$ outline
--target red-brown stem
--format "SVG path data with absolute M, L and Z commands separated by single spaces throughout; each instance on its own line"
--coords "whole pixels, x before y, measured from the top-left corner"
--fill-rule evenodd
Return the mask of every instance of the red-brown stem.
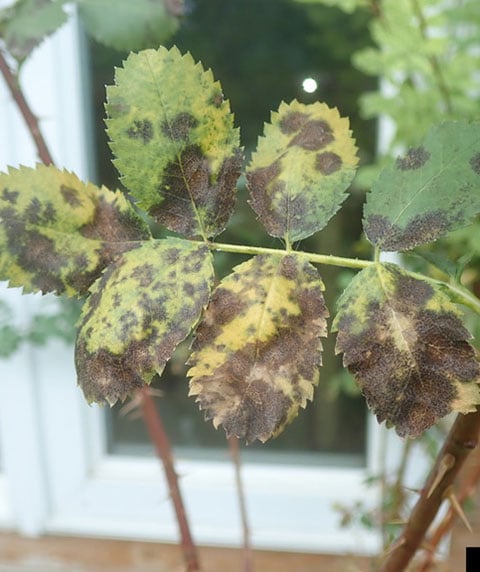
M 480 411 L 464 415 L 459 415 L 451 429 L 422 490 L 421 495 L 411 513 L 407 524 L 402 534 L 383 562 L 379 572 L 403 572 L 423 541 L 430 525 L 435 517 L 443 501 L 447 489 L 451 486 L 469 454 L 478 446 L 478 438 L 480 430 Z M 446 458 L 453 458 L 454 462 L 453 466 L 445 472 L 442 479 L 436 484 L 437 477 Z M 431 487 L 436 483 L 435 487 Z
M 234 465 L 235 471 L 236 487 L 237 491 L 243 532 L 243 572 L 253 572 L 254 568 L 253 561 L 253 554 L 250 539 L 250 531 L 248 521 L 245 497 L 241 472 L 241 464 L 238 440 L 235 436 L 228 439 L 230 454 Z
M 0 51 L 0 71 L 4 78 L 12 96 L 25 121 L 29 131 L 34 141 L 40 159 L 46 166 L 54 163 L 40 129 L 37 117 L 33 114 L 19 86 L 18 79 L 16 75 L 11 70 L 1 50 Z
M 197 552 L 190 530 L 183 501 L 179 487 L 178 476 L 175 470 L 173 458 L 169 440 L 163 425 L 161 418 L 156 409 L 153 397 L 150 394 L 148 388 L 138 390 L 141 401 L 143 416 L 150 438 L 155 447 L 157 454 L 161 458 L 171 497 L 178 523 L 181 539 L 181 544 L 184 557 L 188 572 L 200 572 L 200 567 Z
M 425 559 L 418 569 L 418 572 L 428 572 L 433 562 L 435 551 L 442 540 L 450 531 L 458 516 L 457 513 L 451 506 L 444 517 L 428 540 L 428 544 L 429 550 L 425 557 Z M 461 504 L 474 494 L 477 486 L 480 480 L 480 458 L 477 453 L 477 463 L 471 468 L 465 477 L 460 489 L 457 494 L 457 501 Z M 480 454 L 480 449 L 476 451 Z

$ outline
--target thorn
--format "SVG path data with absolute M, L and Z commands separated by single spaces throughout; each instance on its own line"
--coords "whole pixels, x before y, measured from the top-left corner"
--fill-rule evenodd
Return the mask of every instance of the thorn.
M 128 416 L 131 420 L 142 415 L 137 413 L 142 403 L 143 396 L 143 392 L 148 394 L 154 397 L 163 397 L 163 391 L 151 387 L 147 387 L 139 391 L 131 398 L 129 402 L 122 407 L 118 413 L 122 416 Z M 132 413 L 134 415 L 128 415 Z
M 463 523 L 470 533 L 473 533 L 473 530 L 463 509 L 458 499 L 453 490 L 451 485 L 445 492 L 445 496 L 450 502 L 452 510 L 459 516 Z
M 395 542 L 386 549 L 382 554 L 382 559 L 387 557 L 388 556 L 397 549 L 406 544 L 406 538 L 402 536 Z
M 435 490 L 439 485 L 449 470 L 452 469 L 456 461 L 455 457 L 451 454 L 447 452 L 442 458 L 439 463 L 435 477 L 427 495 L 429 499 Z

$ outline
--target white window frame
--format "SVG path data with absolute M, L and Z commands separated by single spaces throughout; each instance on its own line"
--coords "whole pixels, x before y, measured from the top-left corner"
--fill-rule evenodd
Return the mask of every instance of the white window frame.
M 42 349 L 25 346 L 7 361 L 0 362 L 0 434 L 4 471 L 9 493 L 8 517 L 2 522 L 0 493 L 0 525 L 28 535 L 51 533 L 177 542 L 177 526 L 169 500 L 168 490 L 159 461 L 154 458 L 111 455 L 107 454 L 104 416 L 102 408 L 87 406 L 75 381 L 73 351 L 60 342 L 52 342 Z M 359 499 L 374 507 L 378 505 L 378 488 L 365 486 L 365 478 L 381 470 L 380 451 L 388 448 L 387 467 L 395 463 L 401 444 L 391 432 L 387 433 L 369 417 L 366 468 L 315 467 L 244 463 L 243 470 L 253 545 L 257 548 L 300 551 L 374 553 L 380 548 L 380 536 L 361 528 L 341 529 L 334 503 L 352 504 Z M 82 36 L 76 20 L 72 20 L 36 50 L 22 72 L 22 84 L 28 100 L 38 116 L 57 165 L 72 170 L 85 180 L 89 177 L 88 111 L 85 106 L 85 78 L 82 74 Z M 241 528 L 233 469 L 230 463 L 178 458 L 177 469 L 195 539 L 199 544 L 240 546 Z M 4 85 L 0 80 L 0 167 L 35 164 L 36 158 L 31 139 Z M 22 296 L 17 288 L 0 292 L 16 309 L 20 321 L 28 321 L 30 315 L 46 301 L 40 296 Z

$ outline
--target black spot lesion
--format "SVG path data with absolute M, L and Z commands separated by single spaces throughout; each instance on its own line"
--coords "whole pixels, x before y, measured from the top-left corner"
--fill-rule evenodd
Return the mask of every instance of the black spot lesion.
M 472 157 L 469 162 L 472 169 L 476 174 L 480 175 L 480 153 L 478 153 Z
M 155 267 L 148 263 L 136 267 L 132 273 L 132 277 L 137 280 L 137 281 L 141 287 L 149 287 L 154 280 L 155 276 Z
M 317 151 L 322 149 L 334 141 L 335 138 L 331 126 L 324 120 L 310 120 L 303 125 L 297 135 L 290 140 L 289 147 L 296 146 L 309 151 Z
M 73 188 L 67 186 L 62 184 L 60 188 L 61 195 L 67 204 L 73 208 L 76 208 L 82 206 L 82 201 L 79 197 L 79 193 L 77 189 Z
M 369 215 L 364 222 L 364 229 L 367 236 L 372 243 L 380 247 L 385 251 L 408 250 L 413 248 L 419 245 L 434 241 L 448 231 L 451 225 L 451 220 L 444 211 L 439 209 L 432 212 L 418 215 L 410 220 L 408 224 L 403 228 L 391 223 L 391 221 L 385 215 Z
M 163 134 L 175 141 L 187 141 L 190 131 L 198 125 L 198 121 L 194 116 L 187 112 L 181 112 L 171 121 L 164 121 L 161 127 Z
M 396 161 L 396 168 L 403 171 L 414 170 L 422 167 L 429 159 L 431 155 L 423 146 L 418 147 L 410 149 L 404 157 L 398 157 Z
M 16 204 L 18 199 L 19 193 L 18 191 L 11 191 L 7 188 L 2 189 L 2 199 L 7 202 L 13 205 L 15 205 Z
M 305 124 L 309 117 L 307 114 L 297 111 L 290 111 L 282 118 L 279 124 L 281 132 L 286 135 L 289 135 L 298 132 L 304 124 Z
M 342 167 L 342 160 L 340 156 L 336 153 L 327 151 L 316 155 L 315 166 L 316 170 L 320 171 L 322 174 L 327 176 L 336 172 Z
M 127 131 L 127 136 L 131 139 L 141 139 L 144 144 L 146 144 L 152 140 L 154 135 L 154 128 L 152 122 L 147 119 L 143 120 L 134 120 L 133 124 Z

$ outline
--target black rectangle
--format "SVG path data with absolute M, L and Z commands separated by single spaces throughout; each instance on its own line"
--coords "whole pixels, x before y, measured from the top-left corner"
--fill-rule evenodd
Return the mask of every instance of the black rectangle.
M 466 572 L 480 572 L 480 547 L 466 547 Z

